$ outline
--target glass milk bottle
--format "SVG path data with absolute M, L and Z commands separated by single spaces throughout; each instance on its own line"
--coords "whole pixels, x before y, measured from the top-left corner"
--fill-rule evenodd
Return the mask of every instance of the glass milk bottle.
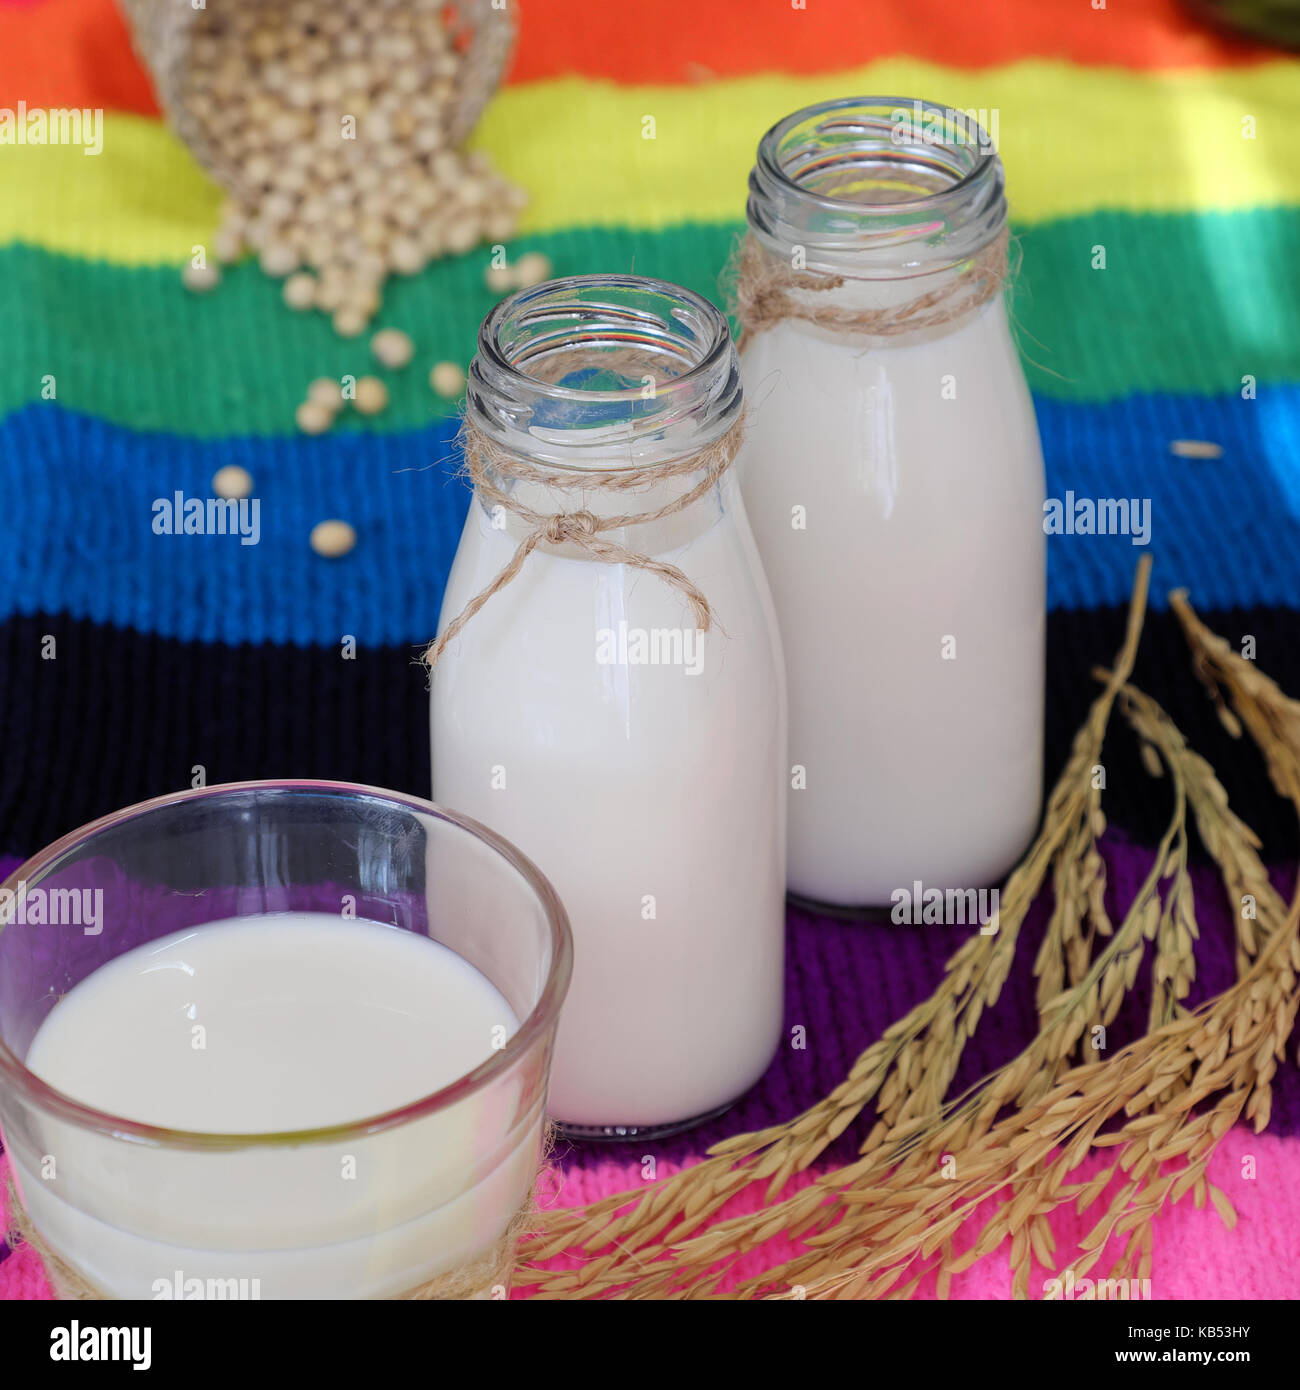
M 1002 165 L 980 126 L 961 113 L 909 99 L 863 98 L 827 102 L 787 117 L 763 136 L 752 175 L 736 294 L 749 418 L 737 468 L 780 619 L 791 702 L 790 891 L 798 897 L 846 908 L 886 905 L 900 888 L 979 888 L 1011 868 L 1034 831 L 1040 813 L 1045 631 L 1044 474 L 1036 422 L 1001 296 L 1007 245 Z
M 723 1110 L 761 1076 L 774 1052 L 782 1018 L 787 703 L 776 619 L 732 467 L 743 408 L 738 365 L 725 317 L 708 301 L 675 285 L 629 276 L 585 276 L 546 283 L 503 301 L 484 322 L 469 377 L 463 446 L 475 492 L 444 598 L 438 640 L 430 650 L 433 795 L 511 838 L 551 878 L 574 924 L 575 974 L 557 1038 L 550 1113 L 569 1133 L 601 1137 L 667 1132 Z

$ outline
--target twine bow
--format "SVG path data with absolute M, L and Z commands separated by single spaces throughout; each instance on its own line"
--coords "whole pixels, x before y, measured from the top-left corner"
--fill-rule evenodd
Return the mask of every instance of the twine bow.
M 425 660 L 431 670 L 451 642 L 492 597 L 513 581 L 538 544 L 572 544 L 599 562 L 625 565 L 652 573 L 682 594 L 691 605 L 698 630 L 708 632 L 715 620 L 706 596 L 680 568 L 606 538 L 603 533 L 659 520 L 682 511 L 707 494 L 734 461 L 742 435 L 739 421 L 719 440 L 694 454 L 662 464 L 598 473 L 545 469 L 497 446 L 481 431 L 467 422 L 461 431 L 466 470 L 479 496 L 492 506 L 499 506 L 521 519 L 530 528 L 507 563 L 490 584 L 473 597 L 426 651 Z M 497 484 L 498 480 L 534 483 L 547 488 L 597 490 L 609 492 L 631 491 L 697 472 L 701 477 L 687 492 L 656 509 L 601 517 L 584 508 L 554 513 L 535 512 Z

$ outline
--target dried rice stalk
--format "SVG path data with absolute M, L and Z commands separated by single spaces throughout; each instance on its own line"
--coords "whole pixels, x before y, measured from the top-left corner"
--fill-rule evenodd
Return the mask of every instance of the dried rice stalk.
M 1002 923 L 1013 934 L 1050 867 L 1070 903 L 1054 911 L 1039 962 L 1041 1032 L 1023 1053 L 956 1101 L 941 1100 L 966 1037 L 1001 986 L 999 938 L 973 938 L 955 955 L 937 992 L 870 1047 L 838 1090 L 794 1122 L 720 1144 L 705 1162 L 667 1182 L 552 1218 L 547 1235 L 524 1246 L 523 1258 L 543 1259 L 563 1251 L 587 1257 L 576 1271 L 521 1270 L 516 1280 L 549 1296 L 714 1297 L 733 1260 L 779 1233 L 803 1239 L 804 1252 L 733 1289 L 728 1296 L 900 1297 L 935 1270 L 943 1294 L 951 1277 L 1010 1238 L 1015 1296 L 1030 1296 L 1034 1261 L 1049 1269 L 1057 1259 L 1049 1216 L 1067 1201 L 1086 1211 L 1120 1183 L 1066 1273 L 1080 1280 L 1102 1261 L 1110 1237 L 1127 1237 L 1109 1277 L 1148 1277 L 1152 1260 L 1152 1222 L 1162 1209 L 1192 1191 L 1198 1206 L 1208 1197 L 1231 1225 L 1232 1207 L 1204 1176 L 1216 1143 L 1237 1119 L 1267 1124 L 1273 1074 L 1295 1020 L 1300 953 L 1300 886 L 1289 912 L 1267 878 L 1252 831 L 1232 813 L 1217 778 L 1155 702 L 1127 681 L 1146 587 L 1143 569 L 1135 591 L 1128 641 L 1077 739 L 1069 766 L 1053 793 L 1043 832 L 1011 882 L 1033 891 Z M 1097 836 L 1090 775 L 1115 700 L 1143 742 L 1145 761 L 1168 769 L 1173 797 L 1171 819 L 1144 884 L 1117 927 L 1091 906 L 1097 870 L 1085 867 Z M 1300 807 L 1300 706 L 1205 628 L 1179 594 L 1171 598 L 1196 655 L 1198 672 L 1263 749 L 1275 784 Z M 1196 925 L 1185 861 L 1188 806 L 1234 904 L 1253 903 L 1255 916 L 1238 924 L 1238 983 L 1191 1014 L 1181 1004 L 1193 977 Z M 753 1180 L 769 1181 L 769 1199 L 792 1173 L 806 1167 L 872 1098 L 881 1117 L 856 1161 L 764 1210 L 699 1229 L 731 1195 Z M 1106 1062 L 1064 1068 L 1066 1059 L 1134 985 L 1147 940 L 1154 940 L 1152 1031 Z M 1006 1198 L 960 1253 L 954 1246 L 980 1204 L 998 1193 Z M 1114 1147 L 1118 1158 L 1084 1184 L 1070 1177 L 1092 1151 Z M 1057 859 L 1074 853 L 1073 870 Z
M 1251 662 L 1238 655 L 1227 641 L 1202 625 L 1188 601 L 1184 589 L 1169 594 L 1170 605 L 1182 625 L 1193 654 L 1194 669 L 1218 708 L 1221 721 L 1235 738 L 1241 735 L 1243 724 L 1263 753 L 1273 784 L 1281 797 L 1300 803 L 1300 701 L 1288 697 Z M 1232 708 L 1225 707 L 1223 696 L 1226 691 Z
M 1076 737 L 1070 760 L 1050 796 L 1042 830 L 1002 893 L 997 934 L 971 936 L 949 961 L 940 987 L 861 1055 L 846 1080 L 826 1098 L 787 1124 L 733 1138 L 715 1147 L 703 1162 L 654 1186 L 611 1196 L 576 1211 L 554 1211 L 520 1255 L 531 1263 L 517 1272 L 516 1283 L 562 1296 L 611 1288 L 670 1251 L 679 1272 L 710 1265 L 739 1240 L 748 1248 L 760 1243 L 750 1220 L 715 1224 L 686 1247 L 685 1238 L 706 1224 L 727 1201 L 751 1182 L 766 1182 L 769 1201 L 796 1172 L 804 1171 L 875 1099 L 881 1119 L 863 1149 L 873 1150 L 890 1123 L 904 1124 L 937 1108 L 984 1008 L 995 1003 L 1012 962 L 1017 932 L 1051 865 L 1081 821 L 1100 834 L 1100 810 L 1093 797 L 1093 775 L 1116 696 L 1132 668 L 1145 611 L 1151 562 L 1145 558 L 1138 570 L 1123 645 L 1115 660 L 1115 669 Z M 583 1254 L 587 1262 L 576 1271 L 545 1271 L 531 1265 L 562 1253 Z M 809 1219 L 820 1198 L 802 1199 L 796 1223 Z M 1021 1083 L 1031 1084 L 1034 1073 L 1027 1068 Z M 671 1225 L 672 1242 L 660 1239 Z
M 856 1185 L 837 1193 L 835 1204 L 845 1215 L 813 1253 L 767 1273 L 744 1291 L 799 1282 L 808 1297 L 843 1297 L 866 1279 L 883 1289 L 907 1276 L 933 1247 L 933 1232 L 941 1226 L 949 1240 L 983 1199 L 1002 1191 L 1010 1198 L 986 1224 L 968 1251 L 945 1265 L 951 1275 L 1012 1237 L 1016 1293 L 1029 1294 L 1028 1223 L 1073 1200 L 1081 1211 L 1091 1207 L 1116 1175 L 1125 1177 L 1067 1272 L 1080 1280 L 1100 1262 L 1110 1236 L 1127 1234 L 1129 1240 L 1107 1277 L 1150 1277 L 1152 1221 L 1163 1207 L 1192 1191 L 1199 1206 L 1208 1193 L 1229 1226 L 1235 1218 L 1226 1197 L 1208 1185 L 1204 1172 L 1218 1140 L 1240 1118 L 1252 1119 L 1258 1131 L 1267 1123 L 1271 1079 L 1296 1016 L 1295 974 L 1300 968 L 1300 895 L 1284 922 L 1275 930 L 1246 978 L 1194 1014 L 1177 1018 L 1100 1067 L 1074 1068 L 1042 1099 L 1003 1120 L 964 1154 L 957 1181 L 941 1179 L 922 1155 L 910 1155 L 891 1173 L 885 1192 Z M 1070 1175 L 1092 1149 L 1118 1147 L 1118 1161 L 1085 1184 L 1070 1183 Z M 906 1191 L 909 1202 L 905 1223 L 891 1222 L 890 1192 Z M 1117 1133 L 1098 1133 L 1104 1123 L 1120 1115 L 1128 1117 Z
M 1076 1068 L 1037 1103 L 1005 1118 L 964 1156 L 965 1183 L 944 1183 L 912 1153 L 890 1175 L 886 1193 L 853 1187 L 836 1195 L 846 1214 L 811 1259 L 790 1262 L 748 1285 L 749 1292 L 801 1279 L 807 1297 L 844 1297 L 851 1288 L 888 1289 L 933 1250 L 933 1231 L 942 1225 L 948 1239 L 983 1198 L 1003 1189 L 1011 1194 L 964 1255 L 943 1262 L 949 1276 L 1011 1236 L 1016 1294 L 1029 1293 L 1029 1248 L 1050 1268 L 1047 1240 L 1033 1241 L 1031 1222 L 1073 1199 L 1081 1212 L 1094 1204 L 1117 1173 L 1125 1176 L 1068 1272 L 1080 1280 L 1100 1262 L 1112 1234 L 1129 1237 L 1108 1277 L 1150 1277 L 1153 1220 L 1162 1208 L 1192 1191 L 1199 1206 L 1208 1194 L 1227 1225 L 1236 1220 L 1228 1199 L 1206 1182 L 1205 1170 L 1216 1143 L 1242 1117 L 1261 1130 L 1268 1122 L 1272 1077 L 1295 1022 L 1300 965 L 1300 886 L 1289 913 L 1267 881 L 1253 834 L 1228 810 L 1223 789 L 1152 699 L 1126 686 L 1124 712 L 1161 755 L 1193 806 L 1203 836 L 1232 893 L 1247 885 L 1258 904 L 1254 958 L 1235 986 L 1190 1015 L 1181 1013 L 1098 1069 Z M 1300 813 L 1300 707 L 1199 623 L 1184 599 L 1174 603 L 1206 678 L 1228 691 L 1235 713 L 1259 741 L 1280 788 L 1287 788 Z M 909 1228 L 880 1249 L 891 1192 L 902 1186 L 912 1200 Z M 1069 1184 L 1069 1175 L 1092 1149 L 1119 1147 L 1118 1161 L 1085 1185 Z M 1128 1117 L 1117 1134 L 1101 1134 L 1101 1125 L 1121 1114 Z M 849 1215 L 855 1204 L 870 1214 Z M 996 1161 L 1000 1145 L 1011 1157 Z
M 1180 733 L 1156 703 L 1130 685 L 1121 692 L 1125 715 L 1152 754 L 1172 764 L 1183 782 L 1202 843 L 1220 871 L 1237 926 L 1237 972 L 1243 975 L 1258 952 L 1261 939 L 1255 914 L 1257 903 L 1267 900 L 1275 919 L 1285 913 L 1283 901 L 1272 885 L 1258 854 L 1260 843 L 1253 830 L 1230 810 L 1227 795 L 1209 763 L 1188 746 Z M 1190 946 L 1184 941 L 1183 947 L 1190 955 Z

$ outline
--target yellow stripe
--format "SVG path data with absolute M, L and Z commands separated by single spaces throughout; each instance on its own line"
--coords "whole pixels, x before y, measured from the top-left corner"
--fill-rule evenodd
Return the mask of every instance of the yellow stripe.
M 623 88 L 573 78 L 509 90 L 487 110 L 480 140 L 534 196 L 529 223 L 539 229 L 594 223 L 655 227 L 685 220 L 734 220 L 743 215 L 746 181 L 759 137 L 776 119 L 820 99 L 873 92 L 922 96 L 962 108 L 995 109 L 1013 217 L 1024 224 L 1104 208 L 1129 211 L 1178 212 L 1300 202 L 1300 142 L 1295 139 L 1294 102 L 1300 83 L 1300 62 L 1289 60 L 1237 70 L 1144 73 L 1035 61 L 978 71 L 952 69 L 905 58 L 890 58 L 849 72 L 810 79 L 774 75 L 725 81 L 694 87 Z M 653 116 L 656 139 L 642 139 L 642 121 Z M 1255 118 L 1254 139 L 1242 138 L 1245 116 Z
M 533 195 L 522 232 L 595 224 L 653 228 L 685 221 L 736 221 L 744 213 L 745 181 L 758 137 L 775 119 L 814 100 L 858 92 L 915 93 L 965 108 L 995 110 L 1014 218 L 1023 224 L 1107 208 L 1144 212 L 1178 212 L 1300 203 L 1300 141 L 1295 140 L 1291 104 L 1300 81 L 1300 61 L 1285 60 L 1238 69 L 1139 73 L 1037 60 L 977 71 L 952 69 L 905 58 L 890 58 L 851 71 L 814 78 L 767 75 L 681 87 L 622 86 L 572 77 L 507 88 L 490 107 L 475 141 Z M 0 147 L 0 243 L 21 240 L 83 257 L 132 264 L 180 261 L 212 231 L 218 195 L 173 137 L 155 121 L 109 113 L 99 157 L 68 147 Z
M 23 241 L 84 258 L 130 265 L 185 261 L 193 244 L 209 240 L 221 200 L 218 190 L 175 137 L 158 120 L 123 114 L 105 113 L 102 153 L 90 156 L 76 146 L 0 146 L 0 243 Z

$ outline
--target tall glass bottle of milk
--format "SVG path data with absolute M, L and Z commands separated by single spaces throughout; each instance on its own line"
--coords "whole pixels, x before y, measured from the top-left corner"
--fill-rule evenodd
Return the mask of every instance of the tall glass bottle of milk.
M 1011 867 L 1031 836 L 1040 814 L 1045 632 L 1044 474 L 1034 413 L 1002 301 L 1007 245 L 1003 170 L 984 128 L 966 114 L 911 99 L 863 98 L 827 102 L 787 117 L 763 136 L 752 175 L 736 294 L 749 418 L 739 466 L 744 496 L 777 606 L 788 670 L 791 709 L 790 888 L 794 895 L 842 907 L 883 906 L 916 884 L 942 889 L 985 886 Z
M 623 276 L 586 276 L 550 282 L 507 299 L 485 320 L 469 375 L 463 444 L 475 491 L 445 595 L 432 661 L 433 795 L 506 835 L 544 869 L 568 910 L 575 938 L 574 979 L 559 1029 L 551 1087 L 551 1114 L 568 1132 L 613 1137 L 678 1129 L 724 1109 L 761 1076 L 776 1049 L 782 1010 L 787 765 L 785 675 L 775 614 L 731 463 L 738 445 L 742 400 L 738 361 L 724 315 L 700 296 L 663 282 Z

